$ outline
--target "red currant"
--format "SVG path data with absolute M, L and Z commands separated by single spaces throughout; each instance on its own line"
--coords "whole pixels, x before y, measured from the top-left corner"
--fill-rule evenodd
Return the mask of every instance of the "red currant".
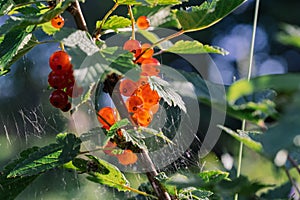
M 67 85 L 67 83 L 66 78 L 64 74 L 60 74 L 59 72 L 59 74 L 53 71 L 51 71 L 48 76 L 48 82 L 50 86 L 56 89 L 62 89 L 66 87 Z
M 68 103 L 68 98 L 67 94 L 63 91 L 58 89 L 59 90 L 54 90 L 51 94 L 49 98 L 50 103 L 54 106 L 54 107 L 63 109 Z
M 142 50 L 143 54 L 142 53 L 142 58 L 151 58 L 153 55 L 154 51 L 151 47 L 151 44 L 147 43 L 145 43 L 141 46 Z
M 126 101 L 126 105 L 129 112 L 135 112 L 139 109 L 137 108 L 141 108 L 143 106 L 143 102 L 141 98 L 137 96 L 130 96 Z
M 99 122 L 103 125 L 103 128 L 107 129 L 108 131 L 110 127 L 115 123 L 117 119 L 117 115 L 115 109 L 114 109 L 110 107 L 104 107 L 98 111 L 98 117 L 97 117 Z
M 141 49 L 141 45 L 139 41 L 135 40 L 129 40 L 125 42 L 123 46 L 123 49 L 126 50 L 130 51 L 131 52 L 136 53 L 137 48 L 138 49 Z
M 54 28 L 58 28 L 59 29 L 63 27 L 64 25 L 64 18 L 60 15 L 59 15 L 55 17 L 51 20 L 51 24 Z
M 121 81 L 119 88 L 121 94 L 125 96 L 131 96 L 135 91 L 138 87 L 136 82 L 133 81 L 129 79 L 125 79 Z
M 71 104 L 69 101 L 64 108 L 61 108 L 61 111 L 66 112 L 68 112 L 71 108 Z
M 152 117 L 153 117 L 151 112 L 147 110 L 142 108 L 138 108 L 136 112 L 132 115 L 132 118 L 138 125 L 146 127 L 151 123 L 152 119 Z
M 122 154 L 116 154 L 116 156 L 118 159 L 119 163 L 123 165 L 127 165 L 134 164 L 136 161 L 137 163 L 138 158 L 137 155 L 130 150 L 129 149 L 125 149 L 127 150 L 124 150 Z
M 150 107 L 153 105 L 157 104 L 159 102 L 160 98 L 157 92 L 157 91 L 151 89 L 149 82 L 148 84 L 139 87 L 139 88 L 136 93 L 137 95 L 138 96 L 142 98 L 144 103 L 144 106 L 149 108 Z
M 150 24 L 150 20 L 145 16 L 141 16 L 137 19 L 136 23 L 138 28 L 144 30 L 148 28 L 149 28 Z
M 57 73 L 66 73 L 66 71 L 70 71 L 72 69 L 71 58 L 65 51 L 56 51 L 50 56 L 49 63 L 51 69 Z

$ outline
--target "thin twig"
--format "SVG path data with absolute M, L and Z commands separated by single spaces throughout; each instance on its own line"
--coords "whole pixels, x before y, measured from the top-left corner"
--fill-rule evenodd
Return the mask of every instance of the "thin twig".
M 299 165 L 293 158 L 292 159 L 290 155 L 288 155 L 288 159 L 291 163 L 296 169 L 299 174 L 300 174 L 300 170 Z
M 131 39 L 134 40 L 135 40 L 135 22 L 132 10 L 131 5 L 128 5 L 128 11 L 131 21 L 132 31 L 132 35 Z
M 253 29 L 251 43 L 249 60 L 249 64 L 247 78 L 248 82 L 250 80 L 252 72 L 253 59 L 255 43 L 256 31 L 258 18 L 259 4 L 260 0 L 256 0 L 254 17 L 253 22 Z M 243 142 L 240 142 L 239 153 L 238 158 L 237 177 L 238 178 L 240 177 L 242 165 L 243 149 Z M 245 118 L 242 122 L 242 130 L 245 131 L 246 129 L 246 122 Z M 234 197 L 234 200 L 238 200 L 238 193 L 236 193 Z
M 67 9 L 68 13 L 69 11 L 70 13 L 73 17 L 77 26 L 77 28 L 84 31 L 88 31 L 87 25 L 80 7 L 78 0 L 75 0 L 77 1 L 71 3 L 71 4 Z
M 284 166 L 284 170 L 289 180 L 295 189 L 299 196 L 300 196 L 300 190 L 297 185 L 293 178 L 291 176 L 287 168 L 285 167 Z
M 97 40 L 99 40 L 99 38 L 101 34 L 102 28 L 105 23 L 110 15 L 111 15 L 114 10 L 116 10 L 116 8 L 120 5 L 117 3 L 115 3 L 113 7 L 107 12 L 103 18 L 99 27 L 99 29 L 98 27 L 93 35 L 93 39 L 94 38 Z

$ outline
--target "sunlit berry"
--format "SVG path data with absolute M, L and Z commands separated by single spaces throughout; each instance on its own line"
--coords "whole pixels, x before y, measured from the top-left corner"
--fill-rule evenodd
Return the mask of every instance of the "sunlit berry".
M 141 72 L 140 75 L 140 77 L 138 81 L 137 80 L 138 86 L 142 86 L 147 84 L 148 82 L 148 74 L 146 73 Z
M 115 109 L 114 109 L 110 107 L 104 107 L 98 111 L 98 115 L 97 117 L 98 121 L 102 124 L 105 129 L 109 130 L 110 127 L 115 123 L 117 119 L 117 115 Z
M 123 48 L 125 50 L 127 50 L 131 52 L 136 53 L 134 52 L 138 49 L 141 49 L 141 45 L 139 41 L 135 40 L 128 40 L 124 43 Z
M 70 71 L 72 69 L 71 58 L 65 51 L 56 51 L 50 56 L 49 61 L 50 68 L 57 73 L 65 73 L 66 71 Z
M 128 112 L 135 112 L 139 109 L 137 108 L 141 108 L 143 105 L 143 101 L 140 97 L 136 96 L 130 96 L 126 101 L 126 106 L 128 110 Z
M 151 123 L 152 119 L 153 116 L 151 112 L 147 110 L 142 108 L 138 108 L 136 112 L 132 115 L 132 118 L 138 125 L 146 127 Z
M 124 150 L 122 154 L 118 154 L 116 155 L 120 164 L 124 165 L 128 165 L 136 163 L 138 159 L 137 155 L 130 150 L 129 149 L 125 149 L 127 150 Z
M 149 28 L 150 24 L 150 20 L 145 16 L 141 16 L 137 19 L 136 23 L 138 28 L 144 30 L 148 28 Z
M 159 103 L 152 105 L 148 104 L 144 104 L 143 107 L 145 109 L 151 112 L 153 115 L 158 112 L 160 105 Z
M 54 90 L 50 95 L 49 100 L 52 105 L 57 108 L 65 108 L 65 106 L 66 106 L 68 102 L 68 98 L 66 93 L 64 91 L 57 89 L 59 90 Z
M 64 25 L 64 18 L 60 15 L 58 15 L 51 20 L 51 24 L 54 28 L 58 28 L 59 29 L 63 27 Z
M 144 43 L 144 45 L 143 43 L 141 47 L 142 51 L 142 56 L 140 57 L 145 58 L 151 58 L 153 55 L 154 51 L 151 47 L 151 44 L 147 43 Z
M 143 101 L 145 106 L 148 107 L 149 107 L 158 103 L 160 99 L 159 95 L 158 95 L 157 91 L 151 89 L 149 82 L 148 84 L 139 87 L 139 88 L 136 93 L 137 96 L 141 97 Z
M 119 90 L 122 95 L 127 96 L 131 96 L 135 91 L 138 87 L 137 83 L 129 79 L 125 79 L 120 82 Z

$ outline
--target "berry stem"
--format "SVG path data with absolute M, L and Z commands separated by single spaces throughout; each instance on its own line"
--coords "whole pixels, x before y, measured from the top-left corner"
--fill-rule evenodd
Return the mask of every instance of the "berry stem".
M 88 31 L 88 30 L 85 19 L 81 10 L 80 4 L 79 4 L 78 0 L 75 0 L 75 1 L 71 3 L 69 7 L 67 9 L 68 13 L 69 11 L 70 13 L 73 17 L 77 26 L 77 28 L 84 31 Z
M 158 45 L 161 44 L 161 43 L 166 41 L 177 37 L 185 33 L 185 31 L 183 30 L 181 30 L 179 31 L 164 38 L 163 38 L 160 40 L 154 43 L 153 44 L 150 48 L 153 48 Z
M 63 42 L 60 42 L 60 47 L 62 51 L 66 51 L 65 50 Z
M 135 40 L 135 20 L 133 14 L 131 5 L 128 5 L 128 11 L 131 21 L 132 30 L 132 34 L 131 39 L 134 40 Z
M 100 28 L 97 28 L 93 36 L 93 38 L 96 38 L 94 39 L 99 40 L 99 38 L 101 35 L 101 31 L 103 26 L 108 18 L 112 13 L 112 12 L 116 10 L 119 5 L 117 2 L 116 2 L 112 8 L 107 12 L 103 18 L 99 27 Z

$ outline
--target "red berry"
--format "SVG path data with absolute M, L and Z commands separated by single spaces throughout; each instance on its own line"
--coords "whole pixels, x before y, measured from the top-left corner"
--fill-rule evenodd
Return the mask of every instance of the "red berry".
M 158 95 L 157 91 L 151 89 L 149 82 L 148 84 L 139 87 L 139 88 L 136 93 L 138 97 L 142 98 L 142 99 L 144 103 L 144 107 L 148 107 L 148 108 L 158 103 L 160 99 L 159 95 Z
M 119 88 L 121 94 L 125 96 L 131 96 L 135 91 L 138 87 L 136 82 L 133 81 L 129 79 L 125 79 L 121 81 Z
M 136 23 L 138 28 L 144 30 L 148 28 L 149 28 L 150 24 L 150 20 L 145 16 L 141 16 L 137 19 Z
M 68 97 L 66 93 L 64 91 L 57 89 L 59 90 L 54 90 L 51 94 L 49 98 L 50 103 L 54 106 L 54 107 L 64 109 L 68 102 Z
M 104 126 L 102 127 L 108 130 L 114 123 L 115 123 L 117 119 L 117 115 L 115 109 L 114 109 L 110 107 L 104 107 L 98 111 L 98 117 L 97 117 L 99 122 Z
M 139 41 L 135 40 L 129 40 L 125 42 L 123 46 L 123 49 L 126 50 L 130 51 L 131 52 L 136 53 L 137 48 L 138 49 L 141 49 L 141 45 Z
M 49 63 L 51 69 L 57 73 L 66 73 L 66 71 L 70 71 L 72 69 L 71 58 L 65 51 L 56 51 L 50 56 Z
M 59 15 L 55 17 L 51 20 L 51 24 L 54 28 L 58 28 L 59 29 L 63 27 L 64 25 L 64 18 L 60 15 Z
M 143 58 L 151 58 L 154 52 L 155 51 L 151 48 L 151 44 L 147 43 L 145 43 L 141 46 L 142 50 L 142 54 L 143 52 L 142 57 Z
M 57 73 L 53 71 L 51 71 L 48 76 L 48 82 L 50 86 L 56 89 L 62 89 L 66 87 L 68 83 L 67 84 L 66 76 L 63 74 Z
M 71 104 L 69 101 L 64 108 L 62 108 L 60 109 L 64 112 L 68 112 L 71 108 Z
M 129 112 L 135 112 L 139 109 L 137 108 L 141 108 L 143 105 L 143 101 L 140 97 L 136 96 L 130 96 L 126 101 L 126 106 Z
M 151 123 L 152 119 L 152 112 L 151 112 L 147 110 L 142 108 L 138 108 L 136 112 L 132 115 L 132 118 L 138 125 L 146 127 Z
M 136 161 L 137 163 L 138 158 L 137 155 L 130 150 L 129 149 L 125 149 L 127 150 L 124 150 L 122 154 L 116 154 L 116 156 L 118 159 L 119 163 L 123 165 L 127 165 L 134 164 Z
M 148 75 L 149 76 L 156 76 L 160 73 L 160 69 L 156 67 L 160 65 L 160 64 L 158 60 L 154 58 L 148 58 L 144 60 L 143 61 L 141 65 L 142 72 Z

